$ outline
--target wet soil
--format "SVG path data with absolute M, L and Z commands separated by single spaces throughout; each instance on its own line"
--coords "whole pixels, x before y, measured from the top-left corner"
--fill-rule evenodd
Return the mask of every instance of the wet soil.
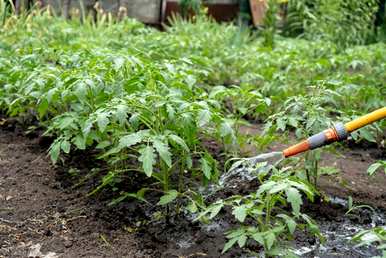
M 237 248 L 221 256 L 221 251 L 225 242 L 223 232 L 230 227 L 232 222 L 226 217 L 210 225 L 202 225 L 185 220 L 182 215 L 169 219 L 167 224 L 164 219 L 156 220 L 152 215 L 158 208 L 132 202 L 125 202 L 113 207 L 106 207 L 106 197 L 86 197 L 97 182 L 89 182 L 79 187 L 74 188 L 68 175 L 69 168 L 53 166 L 47 156 L 47 143 L 44 139 L 24 136 L 17 127 L 9 131 L 0 128 L 0 257 L 52 257 L 232 257 L 250 257 Z M 370 150 L 353 150 L 344 152 L 344 158 L 339 158 L 329 154 L 326 158 L 328 165 L 336 164 L 344 172 L 332 179 L 328 176 L 320 181 L 321 188 L 328 194 L 346 198 L 349 194 L 357 201 L 371 204 L 378 207 L 386 207 L 386 177 L 380 173 L 372 179 L 368 178 L 364 170 L 376 159 Z M 344 207 L 325 204 L 306 207 L 326 232 L 336 231 L 346 223 L 360 224 L 364 227 L 369 226 L 373 221 L 363 214 L 356 218 L 344 218 Z M 310 257 L 317 252 L 319 257 L 362 257 L 367 250 L 361 250 L 362 254 L 351 250 L 334 253 L 320 251 L 320 247 L 312 249 L 316 244 L 315 240 L 301 235 L 296 237 L 295 246 L 301 250 L 305 245 L 312 251 L 303 253 L 301 257 Z M 95 167 L 96 163 L 81 156 L 70 161 L 70 165 L 77 165 L 82 169 L 87 170 L 85 163 Z M 273 149 L 281 146 L 272 146 Z
M 327 195 L 346 198 L 351 195 L 356 203 L 362 203 L 386 209 L 386 175 L 380 172 L 371 177 L 368 176 L 366 172 L 369 166 L 378 160 L 382 159 L 386 159 L 386 149 L 377 148 L 375 145 L 365 146 L 358 145 L 350 141 L 346 141 L 339 146 L 335 144 L 336 149 L 332 152 L 325 148 L 321 157 L 321 166 L 336 167 L 339 173 L 321 176 L 317 186 Z M 297 143 L 294 135 L 289 134 L 282 138 L 290 139 L 285 143 L 281 142 L 285 139 L 278 139 L 263 152 L 276 151 L 280 151 L 288 147 L 292 144 Z M 262 130 L 261 125 L 254 125 L 250 126 L 243 126 L 241 129 L 242 134 L 257 135 L 261 134 Z M 250 145 L 246 147 L 245 155 L 255 155 L 260 152 Z

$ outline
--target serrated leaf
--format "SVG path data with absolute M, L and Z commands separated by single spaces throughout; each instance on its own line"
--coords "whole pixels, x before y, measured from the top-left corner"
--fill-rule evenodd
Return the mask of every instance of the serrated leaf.
M 143 132 L 144 131 L 140 131 L 127 135 L 124 136 L 119 140 L 118 149 L 121 150 L 124 148 L 128 148 L 136 144 L 140 143 L 143 139 L 145 135 Z
M 230 123 L 226 121 L 225 120 L 222 124 L 221 122 L 220 129 L 220 133 L 221 137 L 225 137 L 231 135 L 233 135 L 233 131 L 232 127 Z
M 276 240 L 276 237 L 274 233 L 270 232 L 267 233 L 265 237 L 267 248 L 269 250 L 271 249 L 273 245 Z
M 280 118 L 276 121 L 276 122 L 278 129 L 282 131 L 285 131 L 286 125 L 286 121 L 284 119 Z
M 276 216 L 283 218 L 284 219 L 290 233 L 293 234 L 296 228 L 297 224 L 294 219 L 293 219 L 287 215 L 283 214 L 280 214 Z
M 204 109 L 199 112 L 198 120 L 198 124 L 201 128 L 202 127 L 209 123 L 211 119 L 211 112 L 209 111 L 210 110 Z
M 79 100 L 81 100 L 85 99 L 86 93 L 87 95 L 87 87 L 85 83 L 83 82 L 79 82 L 81 83 L 78 83 L 76 88 L 75 92 L 74 92 L 76 96 L 77 96 Z
M 282 191 L 288 187 L 288 185 L 284 183 L 280 183 L 276 184 L 273 188 L 269 190 L 269 194 L 272 194 Z
M 118 105 L 116 111 L 116 113 L 115 114 L 120 124 L 124 124 L 124 123 L 127 119 L 127 117 L 128 107 L 124 105 Z
M 166 163 L 169 168 L 172 166 L 171 154 L 169 150 L 169 148 L 167 144 L 157 139 L 153 139 L 153 145 L 159 154 L 162 160 Z
M 265 242 L 264 244 L 264 239 L 262 233 L 256 233 L 252 235 L 252 238 L 261 245 L 264 246 Z
M 62 130 L 66 128 L 71 125 L 74 121 L 74 118 L 72 117 L 67 117 L 69 116 L 61 118 L 60 117 L 59 124 L 59 128 Z
M 222 249 L 222 254 L 223 254 L 229 250 L 238 240 L 238 238 L 233 238 L 229 240 L 224 246 L 223 251 Z
M 60 152 L 61 146 L 61 142 L 59 141 L 55 141 L 50 147 L 49 154 L 50 152 L 50 157 L 54 164 L 57 162 Z
M 246 243 L 247 237 L 246 235 L 241 235 L 238 239 L 238 241 L 237 241 L 240 248 L 244 247 L 245 243 Z
M 244 222 L 245 219 L 247 215 L 247 210 L 245 206 L 238 206 L 233 209 L 232 213 L 238 221 L 243 222 Z
M 221 210 L 223 206 L 223 203 L 217 203 L 219 204 L 215 204 L 212 206 L 210 208 L 211 211 L 210 212 L 209 219 L 213 219 Z
M 201 169 L 205 177 L 209 180 L 210 180 L 211 176 L 211 172 L 212 170 L 210 164 L 206 158 L 204 157 L 203 156 L 200 160 L 201 165 Z
M 140 155 L 141 154 L 138 159 L 141 163 L 142 161 L 142 167 L 146 175 L 149 177 L 152 175 L 153 171 L 153 165 L 155 162 L 154 148 L 153 147 L 148 145 L 148 146 L 145 147 L 139 150 Z
M 68 154 L 70 151 L 71 145 L 69 141 L 67 140 L 63 140 L 61 143 L 60 148 L 61 146 L 61 151 L 62 149 L 64 153 Z
M 108 115 L 105 113 L 98 113 L 97 118 L 97 122 L 100 132 L 104 132 L 106 128 L 109 123 Z
M 82 150 L 86 149 L 86 139 L 80 134 L 78 134 L 78 136 L 77 134 L 73 140 L 74 145 L 79 149 Z
M 161 197 L 158 203 L 158 205 L 165 205 L 171 202 L 177 198 L 178 194 L 179 193 L 175 190 L 171 190 L 166 193 L 166 194 Z
M 286 190 L 287 200 L 290 204 L 291 202 L 292 209 L 295 215 L 299 215 L 300 211 L 300 207 L 303 202 L 302 201 L 302 197 L 298 190 L 296 188 L 292 187 L 291 187 Z
M 361 136 L 365 139 L 370 142 L 376 142 L 376 140 L 374 136 L 367 128 L 364 128 L 359 131 L 359 132 Z
M 183 148 L 186 152 L 190 152 L 190 151 L 189 147 L 188 147 L 183 139 L 176 135 L 172 134 L 168 135 L 168 138 L 173 142 L 177 144 Z

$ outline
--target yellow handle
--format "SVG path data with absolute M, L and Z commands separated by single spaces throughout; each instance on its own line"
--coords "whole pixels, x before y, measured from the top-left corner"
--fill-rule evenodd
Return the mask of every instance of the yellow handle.
M 350 133 L 362 127 L 372 123 L 381 119 L 386 118 L 386 107 L 384 107 L 365 115 L 347 123 L 344 125 L 347 132 Z

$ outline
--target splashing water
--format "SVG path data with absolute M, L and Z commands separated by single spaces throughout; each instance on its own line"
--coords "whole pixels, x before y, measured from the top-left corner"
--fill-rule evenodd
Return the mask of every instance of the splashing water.
M 249 182 L 256 178 L 256 172 L 261 168 L 279 161 L 285 158 L 282 152 L 269 152 L 271 153 L 266 153 L 258 155 L 253 157 L 247 158 L 236 158 L 229 161 L 237 160 L 230 168 L 229 170 L 220 177 L 219 182 L 220 187 L 225 187 L 236 188 L 239 184 L 241 182 L 245 181 Z M 262 163 L 261 167 L 256 165 Z

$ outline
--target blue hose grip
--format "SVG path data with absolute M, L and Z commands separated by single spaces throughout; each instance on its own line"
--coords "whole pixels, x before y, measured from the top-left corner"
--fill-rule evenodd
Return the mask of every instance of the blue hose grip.
M 346 129 L 343 123 L 338 123 L 334 125 L 334 129 L 336 132 L 338 136 L 339 140 L 343 140 L 347 139 L 349 134 Z

